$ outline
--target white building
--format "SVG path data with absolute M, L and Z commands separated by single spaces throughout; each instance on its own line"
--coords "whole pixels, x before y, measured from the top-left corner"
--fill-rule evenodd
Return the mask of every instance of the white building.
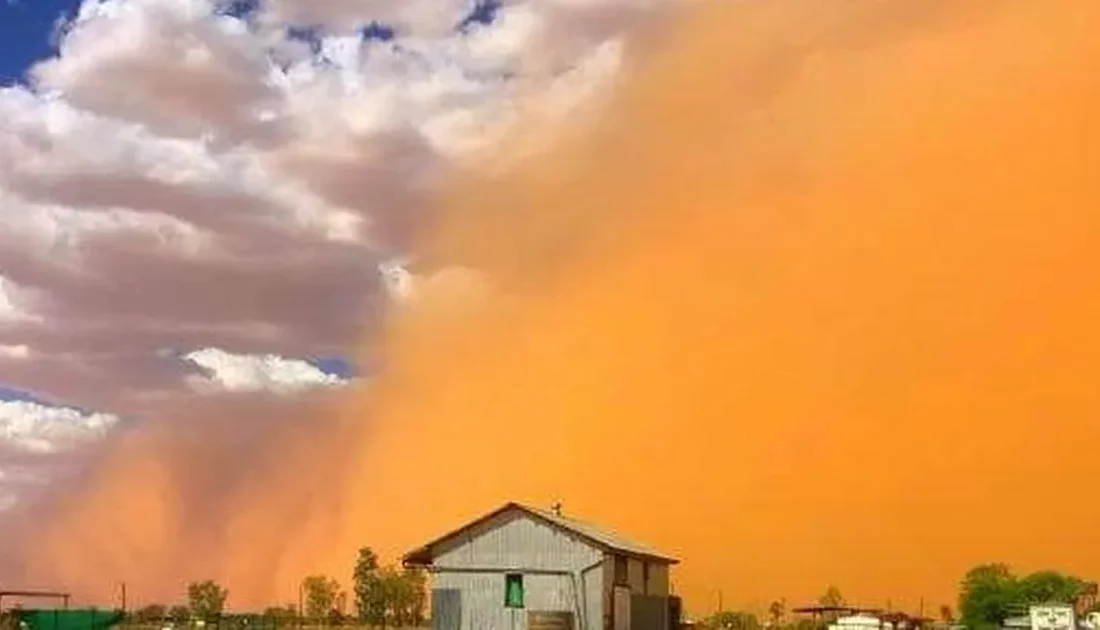
M 893 630 L 894 626 L 892 623 L 882 621 L 877 617 L 865 614 L 857 614 L 855 615 L 840 617 L 828 626 L 829 630 Z

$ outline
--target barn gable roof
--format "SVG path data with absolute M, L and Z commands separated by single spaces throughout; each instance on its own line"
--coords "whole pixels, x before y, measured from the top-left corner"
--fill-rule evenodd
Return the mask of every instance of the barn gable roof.
M 437 548 L 476 527 L 508 512 L 514 511 L 527 515 L 535 520 L 573 535 L 602 551 L 621 554 L 641 559 L 675 565 L 679 562 L 676 558 L 647 546 L 628 540 L 615 533 L 575 519 L 550 511 L 510 501 L 501 507 L 478 518 L 421 546 L 405 555 L 402 560 L 403 564 L 411 566 L 427 566 L 431 564 Z

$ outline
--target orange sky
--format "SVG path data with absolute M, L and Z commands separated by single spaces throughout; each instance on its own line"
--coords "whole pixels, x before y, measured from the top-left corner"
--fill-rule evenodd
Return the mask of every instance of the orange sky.
M 362 405 L 377 415 L 377 432 L 364 441 L 355 491 L 396 517 L 370 526 L 378 539 L 409 543 L 506 498 L 564 501 L 567 510 L 620 528 L 683 555 L 676 582 L 694 609 L 709 608 L 721 588 L 727 604 L 813 598 L 833 582 L 854 600 L 902 605 L 951 600 L 958 577 L 975 562 L 1003 560 L 1027 567 L 1049 565 L 1094 575 L 1100 571 L 1100 533 L 1083 522 L 1100 468 L 1091 447 L 1100 435 L 1100 294 L 1091 287 L 1100 270 L 1100 123 L 1100 6 L 1090 2 L 770 2 L 707 5 L 681 23 L 670 43 L 624 85 L 608 119 L 582 140 L 535 159 L 506 181 L 467 185 L 433 251 L 489 270 L 506 294 L 490 318 L 441 332 L 422 322 L 397 327 L 390 341 L 391 387 Z
M 200 535 L 173 524 L 181 509 L 170 497 L 186 476 L 155 455 L 173 443 L 146 436 L 123 449 L 38 540 L 37 557 L 58 559 L 43 576 L 74 585 L 104 584 L 103 572 L 133 576 L 149 593 L 195 569 L 227 581 L 238 602 L 278 600 L 306 572 L 323 569 L 344 577 L 354 548 L 364 543 L 395 554 L 506 500 L 563 501 L 567 512 L 611 526 L 683 557 L 674 582 L 693 613 L 708 612 L 722 589 L 726 605 L 766 606 L 769 599 L 809 600 L 834 583 L 853 601 L 913 607 L 923 595 L 930 606 L 953 599 L 957 580 L 970 565 L 988 560 L 1100 575 L 1100 530 L 1088 523 L 1100 467 L 1095 446 L 1100 435 L 1100 294 L 1093 288 L 1100 260 L 1100 2 L 1077 0 L 1008 3 L 991 0 L 705 2 L 674 24 L 667 40 L 624 80 L 603 118 L 509 173 L 456 184 L 440 230 L 423 244 L 427 259 L 473 265 L 492 277 L 497 293 L 462 313 L 438 303 L 395 314 L 379 354 L 389 371 L 346 400 L 324 432 L 282 434 L 249 485 L 223 500 L 234 508 Z M 105 498 L 147 506 L 149 518 L 102 521 Z M 85 562 L 93 538 L 97 564 Z

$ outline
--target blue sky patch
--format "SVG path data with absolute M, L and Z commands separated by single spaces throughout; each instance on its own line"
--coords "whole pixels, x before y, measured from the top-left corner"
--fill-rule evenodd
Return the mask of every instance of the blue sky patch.
M 51 42 L 55 26 L 60 19 L 69 19 L 74 16 L 80 4 L 75 0 L 0 0 L 0 85 L 21 82 L 27 69 L 37 61 L 48 57 L 56 52 Z
M 76 405 L 66 404 L 57 401 L 44 398 L 34 393 L 19 389 L 5 386 L 0 386 L 0 401 L 9 401 L 34 403 L 46 407 L 62 409 L 69 409 L 84 415 L 93 415 L 97 411 Z
M 474 26 L 491 24 L 496 18 L 497 14 L 503 5 L 499 0 L 479 0 L 472 10 L 464 19 L 460 21 L 456 28 L 461 32 L 465 32 Z
M 0 386 L 0 401 L 13 401 L 40 402 L 36 398 L 27 392 L 9 387 Z
M 308 362 L 323 372 L 345 379 L 352 379 L 357 377 L 357 371 L 353 363 L 349 360 L 337 357 L 323 357 L 309 360 Z

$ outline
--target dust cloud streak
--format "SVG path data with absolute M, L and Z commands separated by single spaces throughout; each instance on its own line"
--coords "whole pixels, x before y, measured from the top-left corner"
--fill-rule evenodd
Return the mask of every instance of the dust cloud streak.
M 175 518 L 186 511 L 175 491 L 187 481 L 185 466 L 169 470 L 157 450 L 174 448 L 168 439 L 120 450 L 70 509 L 58 509 L 28 554 L 43 571 L 36 578 L 92 589 L 106 580 L 99 558 L 110 559 L 110 571 L 159 594 L 191 575 L 226 579 L 236 605 L 290 598 L 299 576 L 321 569 L 346 577 L 355 547 L 370 543 L 391 557 L 504 500 L 563 501 L 566 510 L 681 555 L 674 582 L 693 612 L 708 612 L 720 588 L 727 603 L 764 607 L 771 598 L 808 599 L 835 583 L 851 600 L 900 607 L 952 599 L 957 578 L 973 563 L 995 560 L 1100 574 L 1100 533 L 1086 518 L 1100 464 L 1088 447 L 1100 438 L 1100 296 L 1091 285 L 1100 272 L 1100 123 L 1100 4 L 1086 0 L 1005 3 L 991 0 L 850 1 L 769 0 L 701 3 L 679 18 L 623 81 L 602 115 L 506 173 L 458 176 L 438 230 L 422 242 L 422 259 L 469 266 L 487 274 L 496 291 L 455 310 L 456 288 L 393 315 L 383 341 L 366 344 L 386 372 L 350 397 L 322 427 L 288 425 L 252 447 L 245 481 L 210 490 L 220 507 L 186 532 Z M 141 517 L 95 521 L 125 505 L 148 507 Z

